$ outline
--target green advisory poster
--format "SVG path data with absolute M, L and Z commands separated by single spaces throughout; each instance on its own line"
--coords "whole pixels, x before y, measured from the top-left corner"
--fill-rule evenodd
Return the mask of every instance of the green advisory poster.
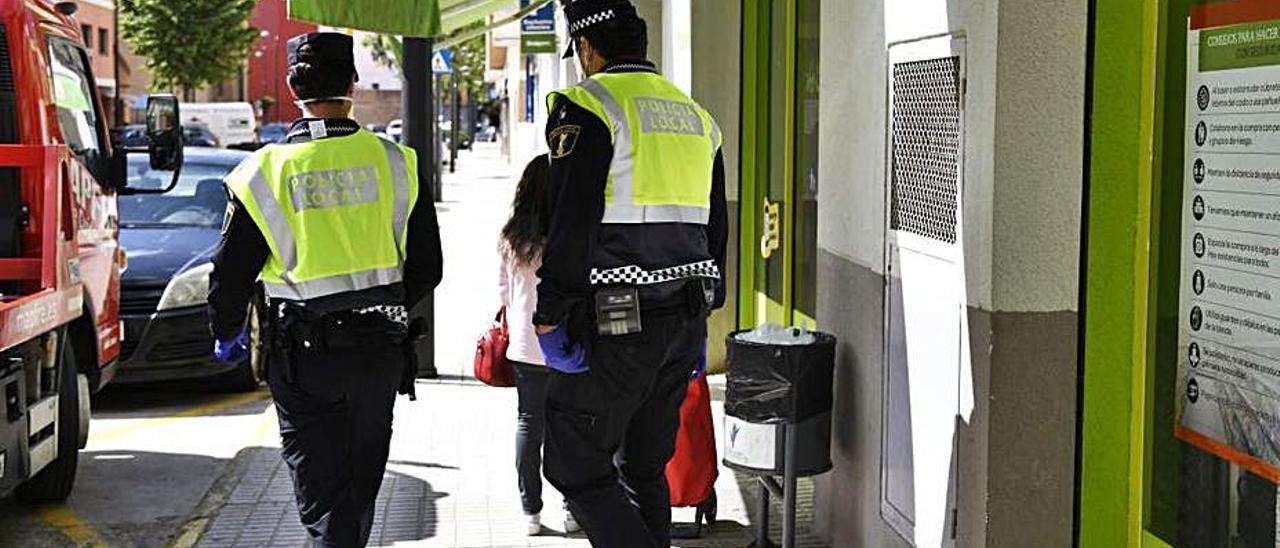
M 1182 440 L 1280 483 L 1280 22 L 1263 9 L 1276 0 L 1256 0 L 1252 12 L 1234 3 L 1235 11 L 1223 10 L 1234 22 L 1193 20 L 1189 29 L 1187 79 L 1181 286 L 1180 353 L 1175 395 L 1180 413 L 1174 433 Z
M 422 37 L 431 37 L 440 33 L 440 17 L 438 0 L 288 0 L 289 18 L 337 27 L 344 27 L 388 34 Z

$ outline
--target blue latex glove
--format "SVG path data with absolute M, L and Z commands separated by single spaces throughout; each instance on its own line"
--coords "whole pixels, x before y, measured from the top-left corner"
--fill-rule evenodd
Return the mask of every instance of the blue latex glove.
M 553 331 L 538 336 L 538 341 L 548 367 L 560 372 L 570 374 L 585 373 L 588 369 L 585 359 L 585 352 L 581 345 L 569 339 L 566 331 L 562 326 L 558 326 Z
M 250 354 L 249 347 L 249 339 L 247 330 L 242 329 L 240 333 L 233 339 L 229 341 L 216 340 L 214 344 L 214 355 L 220 362 L 231 364 L 237 364 L 249 358 Z
M 701 354 L 700 359 L 691 376 L 691 380 L 695 380 L 704 375 L 705 375 L 707 364 L 707 346 L 705 342 L 704 343 Z

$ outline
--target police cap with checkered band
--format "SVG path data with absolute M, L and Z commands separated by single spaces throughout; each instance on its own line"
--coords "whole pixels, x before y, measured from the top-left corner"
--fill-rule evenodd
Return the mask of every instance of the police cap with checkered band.
M 565 17 L 568 25 L 571 38 L 575 39 L 581 36 L 585 30 L 602 23 L 613 20 L 640 19 L 635 6 L 631 4 L 630 0 L 562 0 Z M 562 58 L 570 58 L 574 56 L 574 40 L 571 39 Z

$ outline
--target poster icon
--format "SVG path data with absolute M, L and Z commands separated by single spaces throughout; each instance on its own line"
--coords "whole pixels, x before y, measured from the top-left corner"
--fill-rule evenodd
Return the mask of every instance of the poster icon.
M 1200 295 L 1203 293 L 1205 286 L 1205 278 L 1203 273 L 1201 270 L 1197 270 L 1193 273 L 1192 282 L 1192 289 L 1196 295 Z
M 1197 93 L 1197 104 L 1200 111 L 1205 111 L 1209 107 L 1210 101 L 1210 89 L 1205 85 L 1201 85 Z
M 1192 173 L 1193 173 L 1193 178 L 1196 184 L 1202 184 L 1206 175 L 1206 167 L 1205 163 L 1202 159 L 1198 158 L 1194 161 Z
M 1190 313 L 1190 326 L 1193 331 L 1199 331 L 1203 324 L 1203 312 L 1199 306 L 1193 306 Z
M 1192 211 L 1194 218 L 1198 221 L 1202 220 L 1205 215 L 1205 202 L 1201 196 L 1197 195 L 1193 200 Z
M 1195 136 L 1195 142 L 1197 146 L 1203 147 L 1207 141 L 1208 131 L 1207 126 L 1202 120 L 1196 125 Z
M 1187 399 L 1193 404 L 1197 403 L 1200 396 L 1200 391 L 1197 380 L 1193 378 L 1189 380 L 1187 387 Z
M 1200 348 L 1197 342 L 1192 342 L 1188 349 L 1188 361 L 1192 367 L 1198 367 L 1201 360 Z
M 1203 258 L 1206 251 L 1205 239 L 1201 233 L 1196 233 L 1193 238 L 1193 253 L 1198 258 Z

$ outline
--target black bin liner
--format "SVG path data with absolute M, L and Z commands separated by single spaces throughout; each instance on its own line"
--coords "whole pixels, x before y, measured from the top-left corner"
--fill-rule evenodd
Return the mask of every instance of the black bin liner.
M 829 334 L 814 331 L 815 342 L 807 345 L 778 345 L 741 341 L 736 338 L 741 332 L 730 333 L 727 339 L 727 353 L 728 369 L 725 414 L 750 422 L 769 424 L 796 423 L 831 410 L 833 401 L 833 375 L 836 338 Z

